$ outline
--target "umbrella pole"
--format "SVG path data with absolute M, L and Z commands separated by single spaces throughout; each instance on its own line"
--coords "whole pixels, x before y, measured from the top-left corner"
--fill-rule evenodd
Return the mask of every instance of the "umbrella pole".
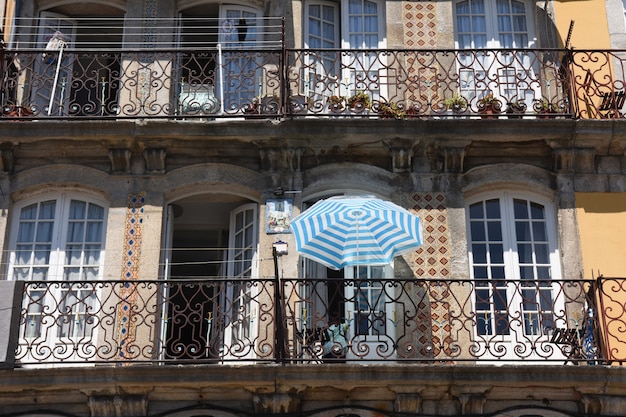
M 59 51 L 58 59 L 55 74 L 54 80 L 52 88 L 50 100 L 49 104 L 48 113 L 47 115 L 50 116 L 51 114 L 54 98 L 54 97 L 56 93 L 56 87 L 58 80 L 60 69 L 62 58 L 64 44 L 62 42 Z
M 275 312 L 276 328 L 275 349 L 276 359 L 282 363 L 286 356 L 285 347 L 285 334 L 282 305 L 283 301 L 281 287 L 281 283 L 279 278 L 278 259 L 278 255 L 276 247 L 273 247 L 273 255 L 275 278 L 275 289 L 274 293 L 275 299 Z

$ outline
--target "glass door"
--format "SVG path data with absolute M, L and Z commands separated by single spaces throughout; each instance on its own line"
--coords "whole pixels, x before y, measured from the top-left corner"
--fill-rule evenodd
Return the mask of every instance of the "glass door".
M 219 40 L 220 50 L 218 60 L 218 85 L 221 107 L 225 113 L 237 113 L 250 107 L 254 102 L 255 97 L 260 98 L 265 92 L 262 65 L 260 61 L 261 56 L 255 51 L 262 41 L 262 34 L 260 24 L 261 13 L 254 9 L 242 6 L 222 5 L 220 11 L 220 27 Z
M 533 52 L 524 50 L 534 46 L 533 22 L 530 5 L 525 2 L 516 0 L 465 0 L 455 3 L 456 31 L 457 49 L 470 49 L 474 51 L 465 53 L 461 51 L 459 56 L 460 94 L 470 102 L 475 102 L 491 94 L 500 102 L 502 111 L 506 110 L 506 103 L 523 101 L 528 109 L 532 107 L 533 99 L 540 96 L 539 86 L 530 84 L 538 70 Z
M 257 339 L 258 313 L 259 309 L 257 295 L 259 286 L 246 280 L 257 277 L 258 272 L 257 257 L 258 215 L 257 203 L 243 205 L 231 212 L 231 218 L 227 270 L 227 276 L 230 281 L 227 285 L 223 302 L 225 329 L 224 337 L 225 351 L 224 358 L 229 359 L 245 359 L 254 358 Z

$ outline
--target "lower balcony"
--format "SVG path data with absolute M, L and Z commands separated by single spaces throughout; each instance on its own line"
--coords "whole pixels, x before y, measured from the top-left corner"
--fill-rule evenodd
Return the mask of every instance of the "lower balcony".
M 626 295 L 626 279 L 518 281 L 505 280 L 341 279 L 213 279 L 200 280 L 15 282 L 17 304 L 22 303 L 14 323 L 20 323 L 14 362 L 16 367 L 105 364 L 143 364 L 310 363 L 355 363 L 512 364 L 599 365 L 624 361 L 625 347 L 622 336 Z

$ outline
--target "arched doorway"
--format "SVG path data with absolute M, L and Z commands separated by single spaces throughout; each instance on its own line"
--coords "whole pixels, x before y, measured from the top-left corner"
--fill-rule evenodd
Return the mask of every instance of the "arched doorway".
M 167 301 L 163 322 L 164 358 L 171 360 L 197 360 L 201 361 L 243 359 L 254 358 L 257 335 L 254 319 L 258 310 L 258 288 L 249 280 L 257 277 L 258 208 L 257 203 L 238 195 L 214 193 L 194 195 L 177 200 L 168 206 L 165 232 L 166 238 L 163 267 L 163 277 L 167 280 L 165 297 Z

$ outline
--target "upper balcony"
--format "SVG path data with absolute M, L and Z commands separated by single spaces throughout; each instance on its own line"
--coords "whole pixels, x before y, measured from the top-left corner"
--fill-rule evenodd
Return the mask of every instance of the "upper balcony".
M 132 35 L 132 24 L 91 22 L 91 31 L 80 38 L 59 31 L 30 37 L 0 51 L 2 77 L 0 83 L 2 113 L 5 118 L 40 119 L 194 119 L 326 117 L 397 118 L 615 118 L 622 117 L 626 98 L 624 61 L 626 53 L 622 51 L 584 51 L 564 49 L 398 50 L 292 49 L 284 46 L 284 20 L 277 18 L 250 20 L 201 20 L 193 24 L 186 20 L 179 38 L 161 27 L 147 38 L 146 33 Z M 94 37 L 107 28 L 110 36 Z

